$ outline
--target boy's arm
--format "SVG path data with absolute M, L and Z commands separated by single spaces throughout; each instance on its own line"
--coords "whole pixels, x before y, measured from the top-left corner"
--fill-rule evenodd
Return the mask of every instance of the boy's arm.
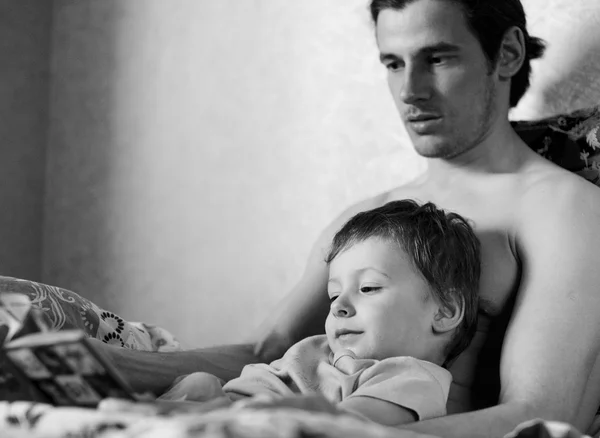
M 522 264 L 522 278 L 511 320 L 503 345 L 501 361 L 501 392 L 498 406 L 479 411 L 425 421 L 407 427 L 412 430 L 452 437 L 477 437 L 502 436 L 512 430 L 521 422 L 537 418 L 567 422 L 584 431 L 589 427 L 600 402 L 600 279 L 598 264 L 598 251 L 600 247 L 600 189 L 584 181 L 580 184 L 561 180 L 554 189 L 530 198 L 525 197 L 520 215 L 519 232 L 516 249 Z
M 299 395 L 284 397 L 274 397 L 266 400 L 261 397 L 251 398 L 242 402 L 245 408 L 260 409 L 297 409 L 310 412 L 328 413 L 333 415 L 348 414 L 363 420 L 367 420 L 387 426 L 396 426 L 417 421 L 416 413 L 390 402 L 370 397 L 362 396 L 349 398 L 336 405 L 332 403 L 319 394 L 314 395 Z
M 414 422 L 418 420 L 416 414 L 412 411 L 387 401 L 369 397 L 360 396 L 347 399 L 338 404 L 338 408 L 342 411 L 348 412 L 360 418 L 365 419 L 387 426 L 397 426 Z

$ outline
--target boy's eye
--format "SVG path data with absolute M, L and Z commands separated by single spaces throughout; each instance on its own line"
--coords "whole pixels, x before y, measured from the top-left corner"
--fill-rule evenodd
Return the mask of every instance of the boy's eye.
M 330 303 L 332 303 L 337 299 L 337 295 L 333 296 L 330 296 L 329 299 Z
M 360 291 L 363 293 L 367 293 L 374 292 L 381 289 L 381 287 L 377 286 L 364 286 L 360 288 Z

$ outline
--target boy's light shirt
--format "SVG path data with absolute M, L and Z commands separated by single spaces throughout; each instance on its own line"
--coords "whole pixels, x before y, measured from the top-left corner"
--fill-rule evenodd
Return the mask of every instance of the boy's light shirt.
M 243 370 L 240 377 L 229 382 L 222 389 L 234 400 L 261 394 L 284 396 L 291 396 L 295 394 L 321 394 L 334 404 L 351 397 L 371 397 L 390 402 L 414 411 L 420 420 L 446 415 L 446 403 L 452 378 L 450 373 L 438 365 L 410 357 L 395 357 L 382 360 L 364 359 L 356 359 L 346 350 L 332 355 L 325 335 L 318 335 L 303 340 L 291 347 L 282 358 L 268 364 L 254 364 L 246 366 Z

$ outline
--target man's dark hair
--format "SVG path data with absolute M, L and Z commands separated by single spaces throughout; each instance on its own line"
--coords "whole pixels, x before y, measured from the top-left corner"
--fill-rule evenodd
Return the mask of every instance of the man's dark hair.
M 421 205 L 410 199 L 390 202 L 378 208 L 359 213 L 350 219 L 336 234 L 326 261 L 329 264 L 342 252 L 355 244 L 374 237 L 395 243 L 406 252 L 415 267 L 431 287 L 433 298 L 446 308 L 462 305 L 464 312 L 463 320 L 455 330 L 451 340 L 445 349 L 445 367 L 470 344 L 476 330 L 478 306 L 478 297 L 480 270 L 480 243 L 466 219 L 455 213 L 447 213 L 431 203 Z
M 495 66 L 500 50 L 502 40 L 506 32 L 512 27 L 516 26 L 523 32 L 525 41 L 526 55 L 522 67 L 512 78 L 510 94 L 510 108 L 516 106 L 529 87 L 531 70 L 530 60 L 542 57 L 545 50 L 545 42 L 539 38 L 530 36 L 527 30 L 526 16 L 520 0 L 444 0 L 454 2 L 462 7 L 468 26 L 481 45 L 490 67 Z M 371 0 L 370 9 L 372 19 L 376 24 L 380 12 L 386 9 L 401 10 L 409 4 L 418 0 Z

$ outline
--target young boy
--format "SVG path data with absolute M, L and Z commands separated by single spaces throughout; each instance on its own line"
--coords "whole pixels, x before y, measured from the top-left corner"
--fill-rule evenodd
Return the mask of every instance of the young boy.
M 387 425 L 395 425 L 445 415 L 451 376 L 445 367 L 467 347 L 475 333 L 477 314 L 477 296 L 480 268 L 479 243 L 468 223 L 459 215 L 442 211 L 430 203 L 421 206 L 410 200 L 391 202 L 379 208 L 357 214 L 346 223 L 336 235 L 326 260 L 329 266 L 328 293 L 332 304 L 325 326 L 326 334 L 307 338 L 292 346 L 282 358 L 269 364 L 254 364 L 246 366 L 239 377 L 223 385 L 214 376 L 204 373 L 195 373 L 178 380 L 160 399 L 207 401 L 222 396 L 233 402 L 257 396 L 274 400 L 274 405 L 285 405 L 284 399 L 301 395 L 319 394 L 335 406 L 334 410 L 349 412 L 363 418 Z

